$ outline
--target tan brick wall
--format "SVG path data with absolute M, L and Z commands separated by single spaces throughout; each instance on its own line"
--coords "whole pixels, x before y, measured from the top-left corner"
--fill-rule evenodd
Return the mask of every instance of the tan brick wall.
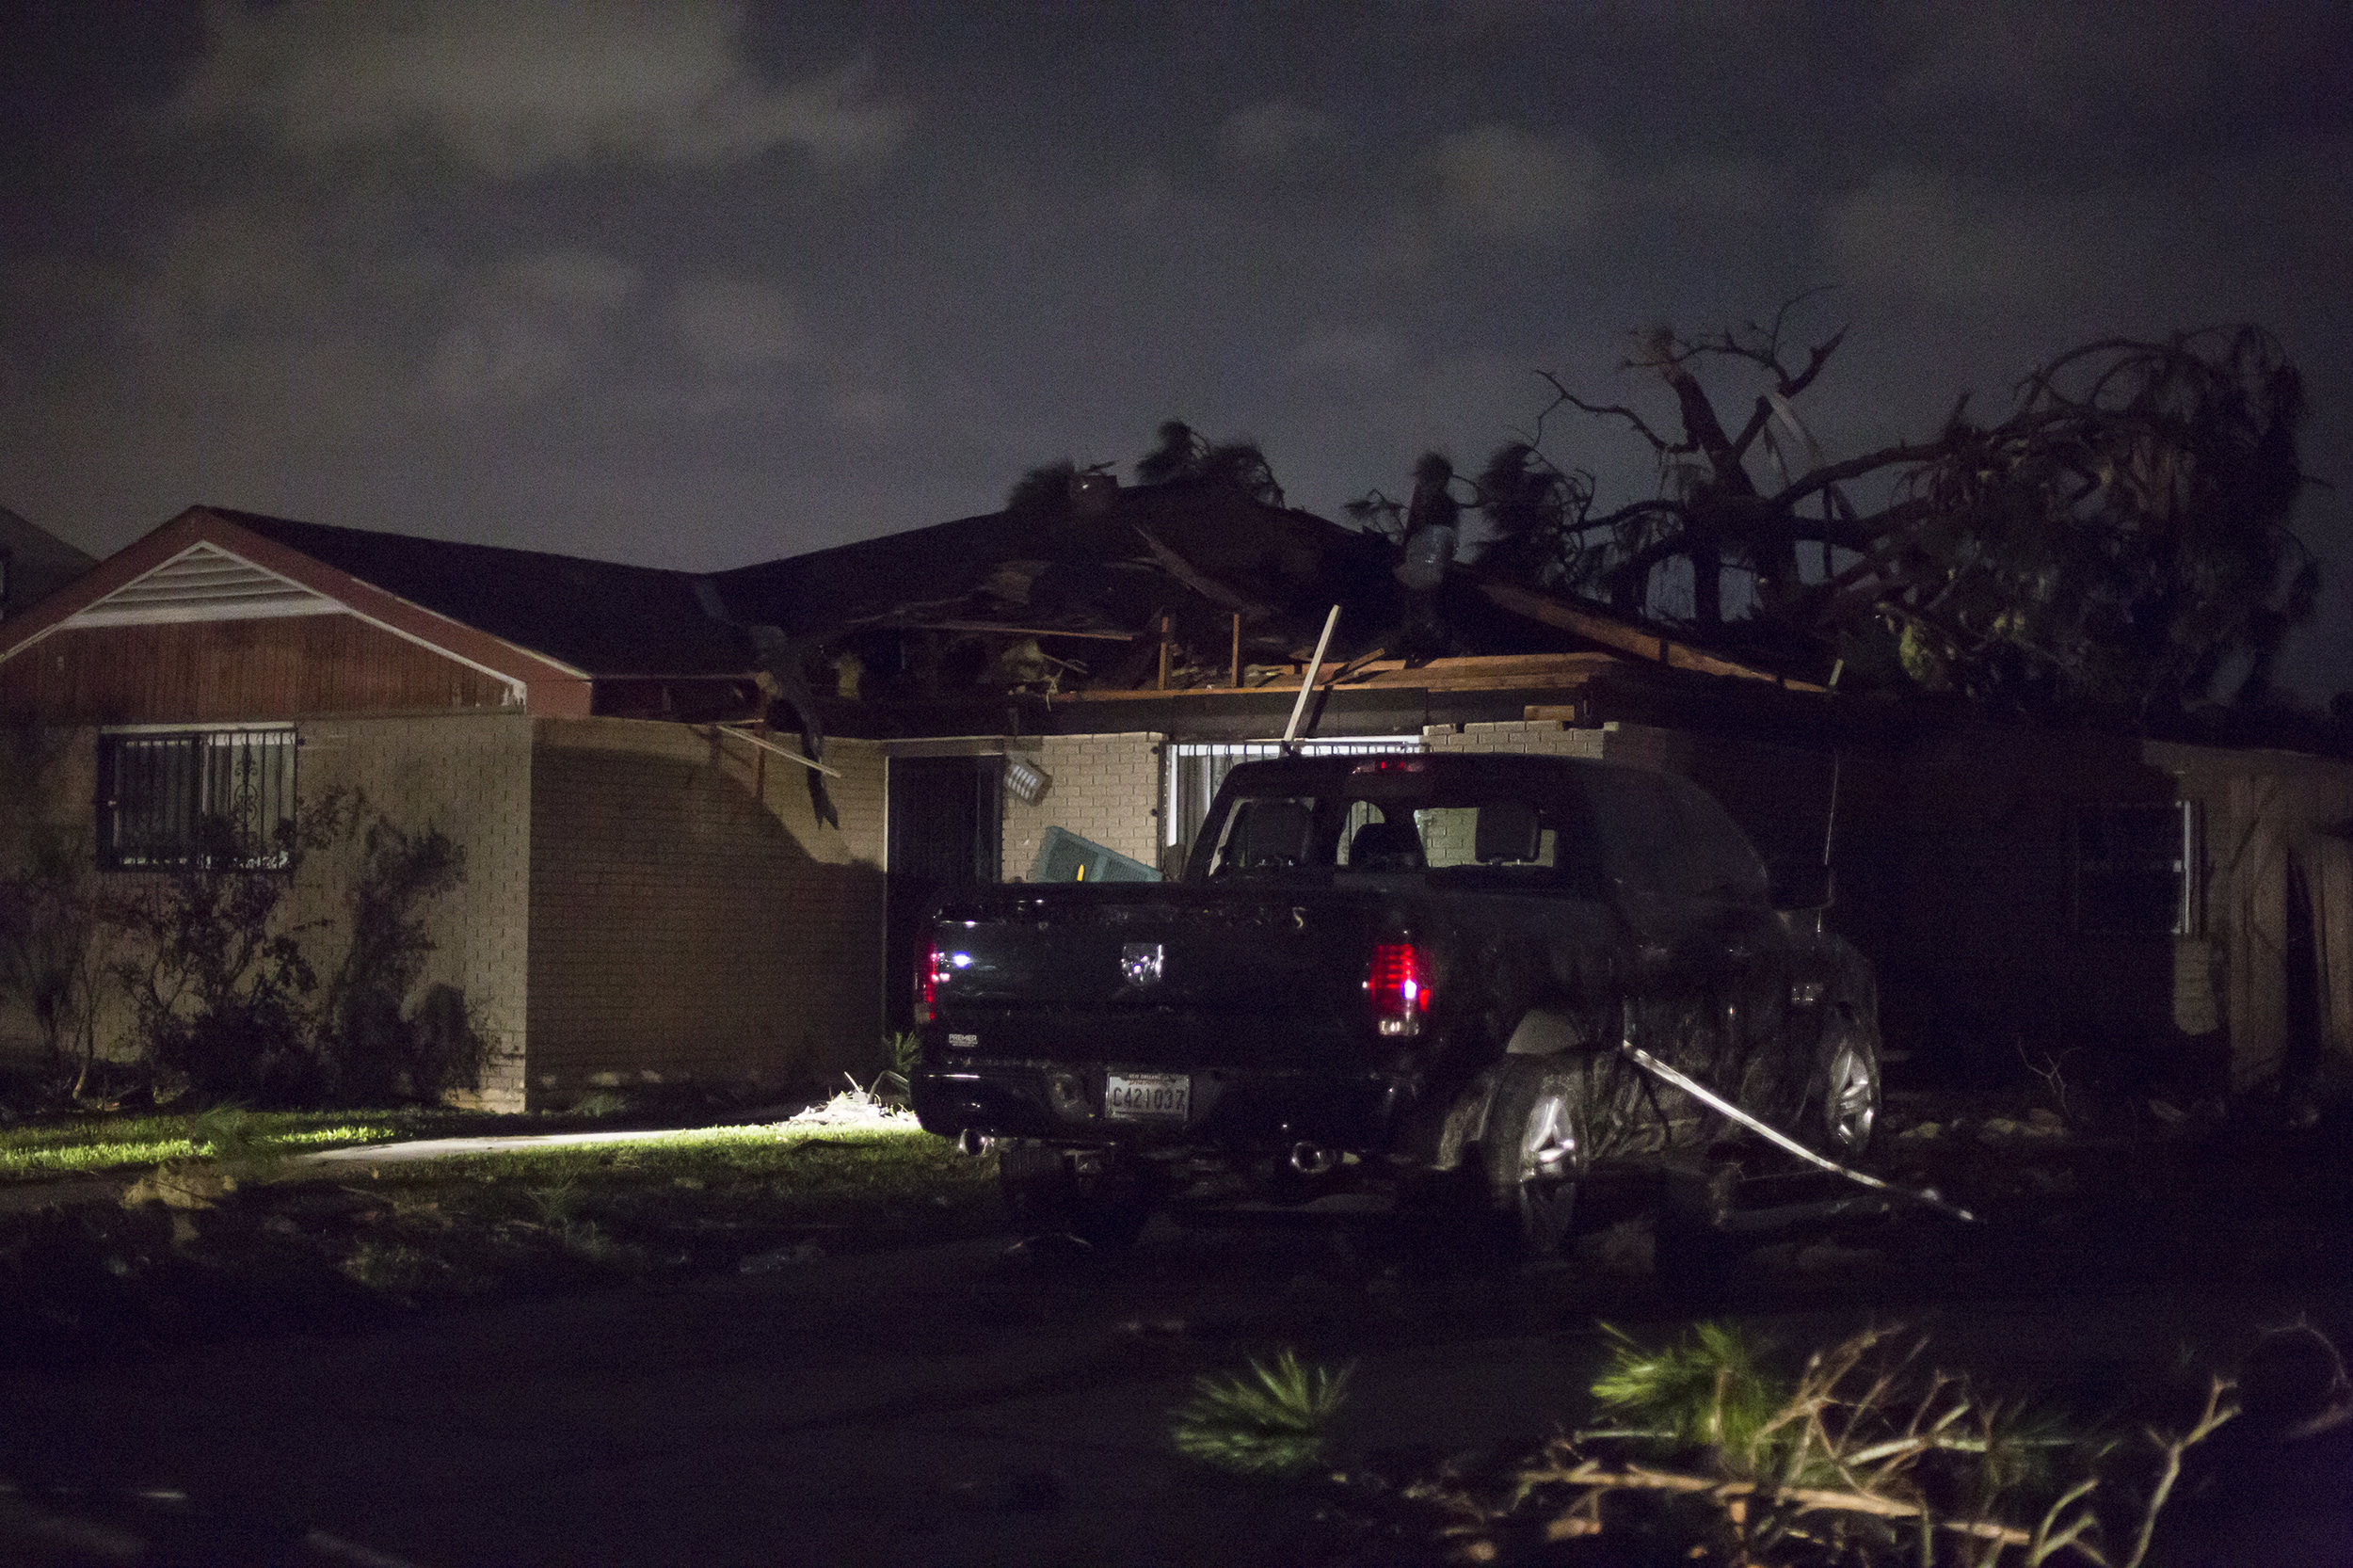
M 537 720 L 534 728 L 529 1096 L 535 1104 L 567 1099 L 595 1084 L 680 1079 L 778 1086 L 836 1081 L 844 1068 L 871 1069 L 880 1032 L 884 762 L 878 747 L 841 740 L 828 746 L 827 761 L 844 776 L 827 785 L 841 820 L 839 829 L 817 822 L 798 765 L 685 726 L 617 719 Z
M 51 834 L 61 834 L 87 856 L 93 848 L 97 730 L 81 727 L 0 727 L 0 875 L 28 869 L 36 842 Z M 13 996 L 0 995 L 0 1053 L 13 1058 L 33 1051 L 39 1034 L 31 1012 Z M 122 1032 L 123 1021 L 110 1006 L 102 1016 L 100 1035 L 103 1049 Z
M 336 787 L 348 787 L 392 825 L 409 834 L 436 828 L 450 835 L 465 855 L 465 881 L 424 911 L 435 948 L 419 984 L 446 984 L 460 988 L 495 1050 L 477 1101 L 495 1110 L 522 1109 L 527 994 L 532 733 L 530 720 L 518 711 L 479 711 L 434 716 L 307 722 L 298 725 L 297 797 L 313 803 Z M 360 863 L 360 845 L 353 841 L 312 856 L 304 864 L 288 908 L 294 919 L 327 922 L 308 944 L 323 978 L 339 960 L 348 921 L 344 894 Z
M 1160 786 L 1158 733 L 1133 733 L 1047 737 L 1037 751 L 1022 753 L 1051 776 L 1051 787 L 1039 802 L 1029 806 L 1007 794 L 1002 835 L 1002 872 L 1006 881 L 1027 880 L 1047 827 L 1058 826 L 1149 865 L 1156 865 Z
M 455 840 L 466 855 L 465 882 L 424 911 L 434 948 L 420 984 L 459 986 L 497 1052 L 478 1101 L 499 1108 L 520 1108 L 525 1016 L 529 777 L 531 760 L 529 721 L 519 713 L 479 711 L 422 717 L 323 721 L 298 724 L 297 800 L 309 806 L 338 789 L 351 789 L 404 832 L 438 827 Z M 21 866 L 32 824 L 63 827 L 95 854 L 98 729 L 8 732 L 9 764 L 0 777 L 0 865 Z M 343 957 L 348 924 L 346 892 L 360 857 L 360 842 L 349 840 L 310 855 L 297 873 L 282 913 L 324 984 Z M 130 1015 L 117 988 L 109 985 L 97 1030 L 103 1053 L 128 1055 Z M 0 1014 L 0 1044 L 19 1048 L 31 1040 L 30 1019 Z M 132 884 L 124 873 L 99 873 L 119 890 Z

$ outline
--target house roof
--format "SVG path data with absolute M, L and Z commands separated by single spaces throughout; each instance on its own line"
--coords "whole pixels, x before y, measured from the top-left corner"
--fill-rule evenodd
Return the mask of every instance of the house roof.
M 31 606 L 38 600 L 96 566 L 94 558 L 5 506 L 0 506 L 0 558 L 8 561 L 5 596 L 0 596 L 0 613 L 12 613 Z
M 1096 672 L 1077 684 L 1102 697 L 1158 688 L 1159 616 L 1171 616 L 1179 642 L 1218 655 L 1173 683 L 1201 696 L 1236 690 L 1227 665 L 1238 629 L 1258 684 L 1305 659 L 1332 603 L 1347 607 L 1321 680 L 1350 687 L 1433 690 L 1568 689 L 1613 661 L 1813 689 L 1578 604 L 1456 569 L 1435 601 L 1448 632 L 1467 658 L 1400 661 L 1393 651 L 1411 603 L 1391 571 L 1395 549 L 1385 540 L 1211 483 L 1183 482 L 1091 492 L 1066 508 L 1000 511 L 707 576 L 556 554 L 324 525 L 219 507 L 195 507 L 91 571 L 80 585 L 0 631 L 0 658 L 56 628 L 167 620 L 237 619 L 349 611 L 528 689 L 535 711 L 684 714 L 759 699 L 746 681 L 760 662 L 747 626 L 776 626 L 798 640 L 838 642 L 870 632 L 1005 632 L 988 647 L 1040 636 Z
M 956 620 L 1047 632 L 1139 634 L 1158 612 L 1224 617 L 1240 611 L 1254 632 L 1278 639 L 1295 636 L 1299 621 L 1312 633 L 1336 586 L 1359 590 L 1386 577 L 1385 551 L 1379 541 L 1304 511 L 1266 504 L 1229 486 L 1201 480 L 1103 490 L 1065 510 L 1007 509 L 750 566 L 713 578 L 735 618 L 778 626 L 797 636 L 824 636 L 868 628 L 928 628 Z
M 246 620 L 334 613 L 345 614 L 505 682 L 509 699 L 540 713 L 589 713 L 593 682 L 588 672 L 365 580 L 251 526 L 251 516 L 195 506 L 118 552 L 23 616 L 0 625 L 0 663 L 14 657 L 56 632 L 115 625 Z
M 542 552 L 310 523 L 222 508 L 204 508 L 208 513 L 428 610 L 560 662 L 592 677 L 737 674 L 753 667 L 744 632 L 714 613 L 718 605 L 696 574 Z

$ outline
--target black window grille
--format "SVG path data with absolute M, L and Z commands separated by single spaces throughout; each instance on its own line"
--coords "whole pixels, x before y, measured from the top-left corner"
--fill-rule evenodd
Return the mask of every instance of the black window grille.
M 289 728 L 106 735 L 101 743 L 101 861 L 112 870 L 229 869 L 269 870 L 285 866 L 296 808 L 296 736 Z
M 2200 820 L 2194 802 L 2101 806 L 2079 808 L 2074 815 L 2074 910 L 2076 929 L 2084 935 L 2118 937 L 2156 937 L 2197 935 L 2199 925 Z

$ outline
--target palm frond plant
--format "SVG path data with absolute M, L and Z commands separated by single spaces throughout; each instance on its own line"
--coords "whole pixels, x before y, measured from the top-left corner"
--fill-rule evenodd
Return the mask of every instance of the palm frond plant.
M 1205 1374 L 1194 1381 L 1193 1398 L 1174 1414 L 1173 1439 L 1179 1452 L 1207 1464 L 1243 1474 L 1290 1476 L 1313 1467 L 1322 1459 L 1329 1424 L 1346 1400 L 1354 1365 L 1337 1368 L 1303 1362 L 1287 1347 L 1268 1366 L 1253 1358 L 1246 1372 L 1224 1375 Z

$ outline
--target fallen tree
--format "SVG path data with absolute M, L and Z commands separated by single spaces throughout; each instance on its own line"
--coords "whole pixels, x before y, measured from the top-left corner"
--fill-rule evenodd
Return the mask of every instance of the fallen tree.
M 1841 329 L 1799 351 L 1788 342 L 1788 306 L 1770 322 L 1694 338 L 1662 328 L 1642 333 L 1623 365 L 1669 396 L 1671 415 L 1584 398 L 1547 372 L 1552 395 L 1529 437 L 1500 447 L 1469 487 L 1493 533 L 1477 564 L 1496 575 L 1593 599 L 1625 616 L 1682 623 L 1701 637 L 1893 684 L 1955 692 L 2008 709 L 2168 712 L 2198 700 L 2227 672 L 2241 702 L 2263 699 L 2281 639 L 2314 605 L 2319 568 L 2288 525 L 2304 485 L 2295 437 L 2307 409 L 2301 378 L 2274 337 L 2251 325 L 2187 333 L 2162 342 L 2106 338 L 2060 352 L 2018 381 L 2008 412 L 1981 424 L 1964 393 L 1935 433 L 1845 457 L 1825 456 L 1797 408 L 1845 342 Z M 1546 450 L 1563 410 L 1615 423 L 1647 445 L 1657 462 L 1654 492 L 1604 508 L 1591 471 Z M 1736 376 L 1757 383 L 1744 410 L 1731 403 Z M 1425 458 L 1415 511 L 1427 511 L 1432 469 Z

